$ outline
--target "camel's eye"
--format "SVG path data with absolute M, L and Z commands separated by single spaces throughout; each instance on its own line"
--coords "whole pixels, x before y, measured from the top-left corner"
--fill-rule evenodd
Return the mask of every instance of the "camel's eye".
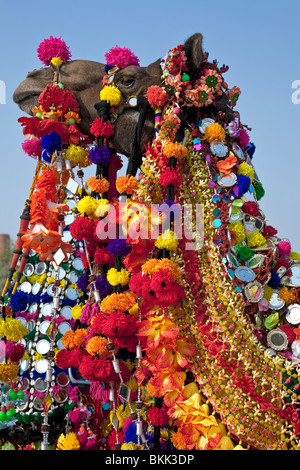
M 125 77 L 120 80 L 120 84 L 124 87 L 128 87 L 126 88 L 133 86 L 133 85 L 135 82 L 134 78 L 130 77 Z

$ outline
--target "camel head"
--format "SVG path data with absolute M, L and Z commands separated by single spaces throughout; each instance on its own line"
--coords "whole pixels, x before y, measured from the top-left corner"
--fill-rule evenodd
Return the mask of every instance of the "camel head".
M 129 66 L 116 72 L 114 76 L 114 85 L 118 87 L 122 96 L 121 103 L 113 110 L 117 117 L 115 124 L 115 133 L 109 145 L 118 152 L 128 157 L 131 155 L 133 143 L 140 112 L 139 107 L 131 107 L 127 100 L 132 96 L 143 97 L 151 85 L 162 85 L 162 73 L 160 59 L 145 67 L 139 66 Z M 90 125 L 97 116 L 97 104 L 100 100 L 99 94 L 103 86 L 103 78 L 105 74 L 105 64 L 83 60 L 74 60 L 60 66 L 60 81 L 73 92 L 80 106 L 80 115 L 81 121 L 78 127 L 85 134 L 90 135 Z M 38 98 L 47 84 L 52 83 L 53 79 L 53 69 L 48 66 L 28 73 L 27 77 L 18 87 L 13 96 L 14 100 L 22 110 L 32 116 L 32 109 L 38 105 Z M 183 46 L 187 57 L 188 71 L 190 76 L 196 76 L 203 60 L 202 35 L 198 33 L 186 40 Z M 154 120 L 153 110 L 149 107 L 145 115 L 139 141 L 139 151 L 140 155 L 144 153 L 145 147 L 153 138 Z M 223 109 L 226 105 L 221 98 L 219 109 Z

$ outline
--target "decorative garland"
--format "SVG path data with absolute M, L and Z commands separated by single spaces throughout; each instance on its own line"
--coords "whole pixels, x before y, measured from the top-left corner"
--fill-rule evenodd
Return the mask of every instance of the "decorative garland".
M 75 369 L 89 389 L 94 405 L 94 416 L 101 414 L 96 431 L 89 430 L 90 411 L 82 403 L 68 413 L 72 424 L 65 434 L 61 434 L 56 444 L 58 450 L 99 448 L 119 450 L 174 448 L 181 450 L 299 449 L 298 380 L 299 344 L 299 283 L 294 281 L 300 256 L 293 252 L 289 241 L 277 238 L 277 230 L 267 224 L 258 202 L 265 192 L 252 165 L 255 146 L 250 140 L 247 126 L 242 125 L 235 107 L 241 92 L 237 87 L 229 88 L 223 77 L 228 68 L 209 61 L 206 53 L 197 78 L 190 78 L 184 46 L 179 46 L 170 50 L 161 64 L 164 85 L 149 87 L 146 97 L 155 114 L 154 140 L 147 146 L 138 178 L 128 175 L 117 178 L 121 160 L 108 145 L 108 139 L 114 135 L 114 123 L 108 119 L 123 97 L 114 82 L 115 73 L 129 65 L 140 66 L 137 58 L 129 49 L 116 47 L 106 55 L 107 63 L 97 116 L 91 126 L 94 143 L 77 130 L 78 110 L 71 94 L 58 84 L 46 87 L 33 118 L 20 118 L 25 131 L 35 136 L 22 147 L 32 156 L 43 160 L 41 174 L 37 173 L 31 196 L 31 226 L 22 240 L 44 260 L 52 262 L 55 252 L 62 250 L 61 265 L 75 249 L 62 241 L 62 221 L 66 213 L 63 178 L 72 175 L 72 167 L 79 165 L 78 176 L 82 182 L 70 234 L 80 247 L 79 253 L 84 270 L 74 283 L 81 294 L 72 308 L 73 326 L 62 337 L 63 348 L 55 353 L 55 367 L 61 370 Z M 45 63 L 54 64 L 59 78 L 59 67 L 71 57 L 65 44 L 59 41 L 59 52 L 47 51 L 57 41 L 52 38 L 39 49 Z M 63 289 L 56 270 L 54 279 L 54 314 L 51 318 L 52 334 L 59 323 L 59 288 Z M 15 312 L 21 311 L 27 301 L 18 289 L 11 297 L 10 305 Z M 53 354 L 49 358 L 47 395 L 43 402 L 45 406 L 55 391 L 52 383 Z M 96 175 L 87 181 L 88 189 L 84 188 L 82 167 L 91 163 L 96 164 Z M 41 448 L 48 448 L 49 428 L 46 411 L 42 431 L 44 438 Z M 220 97 L 228 99 L 228 114 L 216 110 Z M 177 219 L 187 205 L 190 210 L 188 220 Z M 204 231 L 199 239 L 199 221 L 202 217 Z M 137 237 L 132 228 L 138 225 L 140 230 Z M 153 211 L 152 204 L 158 204 L 159 210 Z M 121 205 L 114 199 L 118 193 Z M 61 197 L 56 201 L 57 188 Z

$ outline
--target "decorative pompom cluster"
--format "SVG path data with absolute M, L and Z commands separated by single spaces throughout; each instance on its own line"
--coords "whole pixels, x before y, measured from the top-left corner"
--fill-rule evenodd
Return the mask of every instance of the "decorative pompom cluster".
M 42 148 L 41 141 L 40 139 L 27 139 L 29 140 L 25 140 L 22 144 L 22 148 L 24 152 L 25 153 L 31 157 L 35 158 L 35 159 L 40 156 L 41 156 L 42 152 Z
M 65 63 L 71 60 L 71 54 L 69 48 L 66 44 L 65 41 L 60 38 L 55 38 L 51 36 L 43 41 L 42 41 L 38 47 L 37 52 L 39 60 L 46 66 L 49 66 L 53 58 L 60 58 L 64 64 Z
M 106 165 L 110 163 L 111 159 L 111 153 L 108 147 L 103 146 L 101 147 L 92 147 L 89 152 L 88 156 L 92 163 Z
M 153 85 L 148 88 L 146 95 L 145 95 L 149 103 L 152 108 L 163 108 L 166 103 L 168 99 L 168 95 L 164 89 L 156 85 Z
M 139 66 L 139 60 L 137 56 L 128 48 L 124 47 L 125 48 L 118 47 L 120 46 L 116 46 L 112 48 L 105 55 L 106 62 L 108 65 L 112 65 L 123 69 L 129 66 Z
M 55 151 L 57 151 L 61 149 L 62 142 L 60 137 L 58 133 L 54 132 L 45 135 L 44 136 L 41 141 L 42 148 L 46 151 L 48 155 L 52 155 Z

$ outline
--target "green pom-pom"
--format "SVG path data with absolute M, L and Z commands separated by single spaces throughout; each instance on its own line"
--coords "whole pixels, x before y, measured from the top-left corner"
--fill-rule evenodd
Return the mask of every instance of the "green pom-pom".
M 255 191 L 257 200 L 259 200 L 265 195 L 265 191 L 261 183 L 257 181 L 254 181 L 253 184 Z
M 63 84 L 62 83 L 58 83 L 58 86 L 62 89 L 64 89 L 65 88 Z
M 2 411 L 0 411 L 0 422 L 4 422 L 6 419 L 6 413 Z
M 190 80 L 190 76 L 187 74 L 185 72 L 182 76 L 182 80 L 183 82 L 188 81 Z
M 251 258 L 254 254 L 254 252 L 250 247 L 246 246 L 237 245 L 235 248 L 240 260 L 242 261 L 246 261 Z
M 24 396 L 24 392 L 25 391 L 21 390 L 17 392 L 17 397 L 18 399 L 22 399 Z

